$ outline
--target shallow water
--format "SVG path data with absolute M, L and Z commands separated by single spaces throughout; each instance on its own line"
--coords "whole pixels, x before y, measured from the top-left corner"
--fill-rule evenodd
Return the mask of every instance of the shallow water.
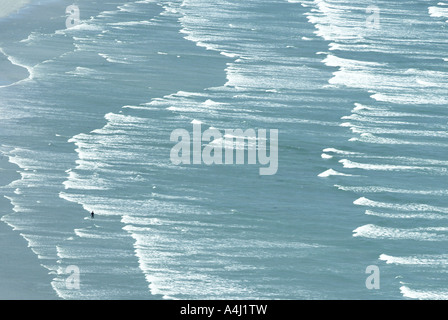
M 109 1 L 107 5 L 78 0 L 82 23 L 75 28 L 65 29 L 65 1 L 50 1 L 29 7 L 21 15 L 0 21 L 0 25 L 14 31 L 0 37 L 0 46 L 9 60 L 27 69 L 29 76 L 1 89 L 1 152 L 18 166 L 21 177 L 4 190 L 14 209 L 1 219 L 24 237 L 42 265 L 54 277 L 51 285 L 60 298 L 199 299 L 356 299 L 447 298 L 445 245 L 447 240 L 446 161 L 443 150 L 446 145 L 446 6 L 435 1 L 377 1 L 380 17 L 379 29 L 366 24 L 368 0 L 354 5 L 347 1 L 188 1 Z M 278 172 L 271 176 L 260 176 L 259 165 L 174 165 L 170 160 L 170 133 L 177 128 L 192 132 L 193 123 L 201 123 L 203 129 L 279 129 Z M 381 272 L 381 289 L 366 289 L 366 267 L 377 264 Z M 79 266 L 81 285 L 76 291 L 66 287 L 67 266 Z M 94 221 L 88 217 L 92 209 L 96 213 Z

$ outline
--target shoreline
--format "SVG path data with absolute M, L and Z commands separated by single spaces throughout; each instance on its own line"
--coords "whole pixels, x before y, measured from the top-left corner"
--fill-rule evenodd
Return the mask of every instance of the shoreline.
M 1 265 L 1 269 L 2 273 L 1 277 L 0 300 L 43 300 L 58 299 L 50 284 L 51 277 L 41 265 L 38 258 L 30 249 L 26 241 L 18 232 L 14 230 L 6 223 L 0 220 L 0 240 L 2 244 L 0 247 Z M 2 188 L 21 177 L 17 172 L 18 167 L 8 161 L 8 158 L 0 154 L 0 218 L 7 214 L 11 214 L 13 207 L 9 200 L 5 196 L 5 189 Z M 0 87 L 9 86 L 30 76 L 27 69 L 13 63 L 0 47 L 0 69 L 2 73 L 0 80 Z M 14 14 L 31 2 L 30 0 L 3 0 L 0 4 L 0 19 L 6 18 Z
M 2 285 L 0 292 L 0 299 L 72 299 L 79 296 L 75 292 L 59 294 L 58 287 L 50 287 L 54 275 L 49 275 L 46 269 L 40 266 L 40 260 L 30 249 L 26 240 L 21 237 L 19 233 L 28 233 L 25 225 L 24 231 L 15 231 L 8 225 L 0 220 L 0 235 L 3 245 L 0 251 L 0 256 L 5 257 L 1 265 L 0 270 L 11 271 L 5 272 L 0 277 Z M 36 130 L 39 134 L 38 138 L 32 131 L 28 136 L 12 137 L 10 144 L 16 146 L 15 140 L 22 146 L 33 139 L 43 140 L 48 137 L 53 139 L 56 132 L 63 137 L 72 137 L 82 132 L 89 132 L 95 129 L 101 128 L 107 124 L 104 116 L 111 112 L 119 113 L 124 105 L 147 102 L 149 95 L 151 99 L 178 92 L 179 90 L 192 91 L 202 90 L 212 84 L 222 84 L 226 83 L 225 62 L 228 58 L 220 56 L 218 51 L 212 53 L 215 58 L 207 59 L 205 66 L 211 71 L 202 78 L 185 85 L 182 78 L 173 79 L 167 74 L 158 82 L 157 87 L 126 98 L 117 96 L 111 103 L 105 103 L 105 109 L 93 109 L 89 115 L 89 122 L 73 122 L 72 126 L 59 127 L 48 126 L 55 129 Z M 83 203 L 66 200 L 60 197 L 56 198 L 51 193 L 52 202 L 57 209 L 46 212 L 34 211 L 34 217 L 30 217 L 27 213 L 19 213 L 14 217 L 20 219 L 19 227 L 23 221 L 33 223 L 41 216 L 45 221 L 48 216 L 59 216 L 57 208 L 64 208 L 64 216 L 67 220 L 56 226 L 51 223 L 49 233 L 56 231 L 66 232 L 81 228 L 89 231 L 84 219 L 78 214 L 84 211 Z M 119 245 L 130 247 L 129 258 L 125 261 L 128 269 L 130 265 L 138 271 L 135 275 L 134 282 L 126 294 L 139 299 L 161 299 L 160 295 L 151 293 L 148 289 L 148 281 L 145 277 L 145 273 L 140 269 L 138 257 L 134 251 L 134 240 L 123 230 L 121 222 L 117 225 L 119 233 L 124 233 L 129 244 L 124 243 Z M 183 34 L 176 31 L 182 27 L 176 23 L 175 33 L 165 31 L 164 25 L 154 29 L 162 35 L 169 34 L 171 42 L 167 45 L 164 38 L 160 36 L 156 38 L 157 51 L 165 51 L 174 43 L 179 46 L 187 52 L 192 52 L 188 59 L 194 58 L 203 64 L 205 48 L 199 48 L 195 42 L 184 39 Z M 82 278 L 98 285 L 98 288 L 125 288 L 131 285 L 129 279 L 123 275 L 111 276 L 104 282 L 97 274 L 105 272 L 102 267 L 101 272 L 84 274 Z M 70 245 L 77 249 L 87 241 L 92 245 L 96 244 L 100 252 L 104 246 L 104 239 L 98 238 L 85 240 L 81 237 L 76 237 L 76 241 L 72 241 Z M 0 216 L 12 213 L 11 205 L 7 199 L 0 197 Z M 24 119 L 23 126 L 20 120 L 7 121 L 9 127 L 27 128 L 31 126 L 28 119 Z M 180 65 L 186 76 L 194 76 L 197 72 L 186 62 Z M 167 63 L 164 55 L 154 54 L 155 66 L 162 66 Z M 61 146 L 65 147 L 76 155 L 75 146 L 70 143 L 61 142 Z M 83 269 L 83 263 L 90 265 L 92 260 L 83 257 L 76 263 Z M 3 89 L 8 92 L 20 89 L 21 84 L 15 87 Z M 6 188 L 1 195 L 13 192 L 13 188 Z M 118 89 L 128 87 L 125 83 L 119 83 Z M 18 170 L 15 165 L 4 163 L 12 166 L 10 172 Z M 71 164 L 65 169 L 71 168 L 75 165 L 75 158 Z M 44 146 L 43 153 L 53 148 Z M 110 291 L 109 296 L 115 297 L 114 291 Z M 215 67 L 219 72 L 219 78 L 214 71 Z M 52 122 L 60 126 L 60 120 Z M 60 172 L 67 179 L 65 171 Z M 34 115 L 31 109 L 30 118 Z M 91 293 L 88 288 L 85 294 Z M 111 105 L 117 109 L 111 110 Z M 96 224 L 101 224 L 100 218 Z M 118 263 L 123 259 L 117 258 Z M 176 57 L 175 61 L 182 61 Z M 4 162 L 0 161 L 0 168 Z M 109 267 L 114 269 L 114 264 Z M 34 93 L 31 93 L 31 101 Z M 115 80 L 111 77 L 109 81 Z
M 2 3 L 0 3 L 0 19 L 3 18 L 7 17 L 11 14 L 18 11 L 25 6 L 31 2 L 31 0 L 2 0 Z
M 2 48 L 0 48 L 0 70 L 2 70 L 2 74 L 0 76 L 0 88 L 12 85 L 18 82 L 30 77 L 29 71 L 24 67 L 18 65 L 12 62 L 9 57 L 5 54 Z
M 18 232 L 14 230 L 7 224 L 0 219 L 0 256 L 2 261 L 0 265 L 1 275 L 0 300 L 52 300 L 59 299 L 50 284 L 52 279 L 51 275 L 41 265 L 38 258 L 30 249 L 25 239 Z M 0 191 L 2 196 L 0 198 L 0 217 L 12 213 L 13 206 L 8 199 L 4 197 L 5 193 L 3 187 L 20 178 L 15 165 L 9 162 L 7 157 L 0 155 Z
M 2 74 L 0 76 L 0 88 L 12 85 L 17 82 L 21 81 L 29 77 L 30 75 L 29 71 L 23 66 L 18 65 L 12 61 L 10 59 L 7 54 L 6 55 L 0 46 L 0 70 L 2 70 Z M 2 0 L 0 4 L 0 20 L 1 20 L 17 13 L 23 8 L 30 4 L 31 4 L 31 0 Z

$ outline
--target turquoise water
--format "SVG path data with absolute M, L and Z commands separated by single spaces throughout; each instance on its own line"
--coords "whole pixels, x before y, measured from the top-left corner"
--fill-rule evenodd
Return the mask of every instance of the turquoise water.
M 434 1 L 376 1 L 380 19 L 377 29 L 366 23 L 370 1 L 212 1 L 145 1 L 74 2 L 80 8 L 81 24 L 71 29 L 65 29 L 65 9 L 72 1 L 45 1 L 26 8 L 18 15 L 0 21 L 0 29 L 12 31 L 0 36 L 0 48 L 15 66 L 28 71 L 29 77 L 5 86 L 9 78 L 3 73 L 0 91 L 1 103 L 0 152 L 18 167 L 21 178 L 1 190 L 14 207 L 1 219 L 24 237 L 42 265 L 53 276 L 52 287 L 60 298 L 71 299 L 360 299 L 446 298 L 446 243 L 448 239 L 446 188 L 447 87 L 446 24 L 448 5 Z M 259 165 L 174 165 L 170 159 L 170 133 L 176 129 L 192 130 L 192 123 L 201 123 L 203 128 L 234 129 L 279 129 L 278 172 L 271 176 L 259 175 Z M 380 267 L 380 290 L 366 289 L 366 268 L 372 264 Z M 80 289 L 66 288 L 67 267 L 75 265 L 80 269 Z M 90 219 L 89 211 L 95 211 L 95 220 Z

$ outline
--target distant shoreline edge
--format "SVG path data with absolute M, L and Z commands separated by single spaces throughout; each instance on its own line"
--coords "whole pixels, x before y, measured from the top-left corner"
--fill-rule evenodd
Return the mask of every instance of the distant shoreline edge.
M 0 3 L 0 19 L 3 18 L 7 17 L 11 14 L 19 10 L 31 2 L 31 0 L 2 0 L 2 3 Z

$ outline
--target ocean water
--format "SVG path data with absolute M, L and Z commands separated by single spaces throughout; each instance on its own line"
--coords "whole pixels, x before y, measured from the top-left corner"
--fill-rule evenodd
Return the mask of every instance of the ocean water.
M 446 244 L 448 240 L 447 165 L 447 104 L 448 100 L 447 37 L 448 3 L 433 1 L 375 1 L 373 9 L 371 1 L 316 0 L 178 1 L 74 1 L 80 12 L 81 24 L 67 30 L 65 10 L 73 1 L 37 1 L 0 22 L 0 54 L 5 70 L 0 72 L 0 153 L 16 166 L 21 178 L 0 189 L 14 209 L 2 213 L 1 221 L 20 234 L 52 278 L 51 287 L 61 299 L 448 299 Z M 176 129 L 192 130 L 192 125 L 200 123 L 203 129 L 279 129 L 278 172 L 270 176 L 259 175 L 259 165 L 174 165 L 170 159 L 170 134 Z M 381 283 L 379 290 L 366 288 L 367 266 L 379 266 Z M 66 285 L 70 265 L 80 268 L 80 286 L 76 290 Z

